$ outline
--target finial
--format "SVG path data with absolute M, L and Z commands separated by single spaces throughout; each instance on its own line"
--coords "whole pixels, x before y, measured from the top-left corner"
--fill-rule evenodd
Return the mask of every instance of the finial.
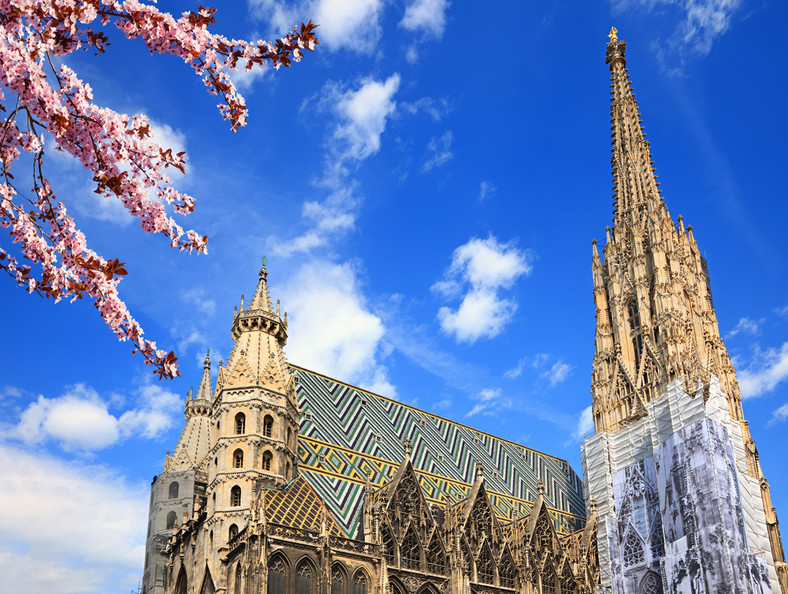
M 608 35 L 610 41 L 608 42 L 613 43 L 614 43 L 618 42 L 618 38 L 617 35 L 618 31 L 615 27 L 611 27 L 611 29 Z
M 412 443 L 410 438 L 406 438 L 403 442 L 403 447 L 407 456 L 410 456 L 411 449 Z
M 540 497 L 544 498 L 545 492 L 545 486 L 541 479 L 538 482 L 537 489 L 539 493 Z
M 280 315 L 280 301 L 281 300 L 277 299 L 276 306 L 276 316 L 279 317 Z
M 262 267 L 265 268 L 267 267 L 267 256 L 264 255 L 262 258 Z
M 187 402 L 193 399 L 193 386 L 190 386 L 190 388 L 186 395 L 186 400 Z
M 590 503 L 590 507 L 591 509 L 592 515 L 596 514 L 597 506 L 596 500 L 595 499 L 591 499 L 589 503 Z
M 591 240 L 592 245 L 595 246 L 597 245 L 597 241 L 595 238 Z
M 240 312 L 243 313 L 245 309 L 244 302 L 244 296 L 242 293 L 241 297 L 240 308 Z
M 206 356 L 204 360 L 204 368 L 209 370 L 210 366 L 210 351 L 211 350 L 207 349 Z
M 476 478 L 477 480 L 483 478 L 484 472 L 484 467 L 481 461 L 477 461 L 475 466 Z

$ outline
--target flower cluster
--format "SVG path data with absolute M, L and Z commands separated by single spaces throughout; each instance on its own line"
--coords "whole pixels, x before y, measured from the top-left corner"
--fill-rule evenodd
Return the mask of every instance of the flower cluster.
M 178 376 L 175 354 L 157 349 L 155 342 L 148 341 L 118 294 L 118 282 L 127 273 L 122 262 L 102 258 L 87 246 L 85 238 L 51 188 L 44 174 L 44 139 L 47 132 L 56 148 L 73 156 L 92 174 L 96 192 L 111 200 L 117 197 L 147 232 L 164 234 L 177 249 L 205 252 L 207 238 L 191 230 L 185 230 L 167 213 L 166 204 L 179 214 L 188 214 L 194 209 L 194 198 L 175 189 L 165 170 L 171 167 L 184 172 L 184 153 L 175 154 L 151 141 L 151 125 L 143 115 L 128 116 L 94 104 L 91 89 L 65 64 L 56 67 L 53 59 L 81 49 L 104 52 L 108 43 L 106 35 L 89 27 L 114 25 L 128 38 L 142 38 L 151 52 L 179 55 L 202 79 L 210 92 L 221 97 L 219 109 L 234 131 L 245 124 L 247 109 L 228 73 L 238 67 L 287 66 L 318 44 L 311 21 L 272 43 L 231 40 L 207 31 L 216 10 L 201 7 L 178 18 L 135 0 L 0 0 L 0 110 L 3 118 L 0 145 L 0 227 L 7 229 L 14 248 L 0 249 L 0 267 L 30 292 L 55 299 L 91 297 L 102 318 L 121 340 L 130 340 L 161 378 Z M 11 170 L 25 152 L 33 161 L 32 188 L 19 188 Z M 41 270 L 34 275 L 31 264 Z

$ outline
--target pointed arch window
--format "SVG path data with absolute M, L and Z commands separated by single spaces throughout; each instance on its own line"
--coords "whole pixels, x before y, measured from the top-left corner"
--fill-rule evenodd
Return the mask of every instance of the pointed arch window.
M 542 575 L 541 573 L 542 589 L 542 594 L 558 594 L 558 577 L 551 563 L 548 562 L 545 566 Z
M 296 571 L 296 590 L 295 594 L 313 594 L 314 573 L 311 565 L 306 561 L 302 561 L 299 565 Z
M 228 532 L 228 541 L 232 540 L 234 538 L 238 535 L 238 526 L 234 523 L 230 525 Z
M 367 594 L 368 590 L 368 580 L 366 574 L 362 571 L 358 571 L 355 576 L 353 580 L 353 587 L 352 594 Z
M 515 588 L 515 568 L 513 559 L 507 548 L 504 552 L 499 563 L 498 568 L 500 586 L 507 588 Z
M 628 302 L 627 307 L 627 313 L 634 356 L 635 370 L 639 370 L 641 355 L 643 346 L 639 312 L 636 300 L 633 296 Z
M 242 468 L 244 461 L 244 454 L 241 449 L 237 449 L 233 454 L 233 464 L 234 468 Z
M 234 590 L 236 594 L 241 594 L 242 590 L 242 570 L 240 561 L 236 568 L 235 577 L 235 583 Z
M 169 499 L 171 499 L 178 498 L 179 494 L 179 484 L 176 480 L 169 485 Z
M 633 529 L 630 529 L 627 533 L 624 546 L 623 557 L 625 567 L 636 565 L 644 561 L 644 549 L 641 541 Z
M 335 565 L 332 567 L 331 580 L 331 594 L 344 594 L 345 577 L 344 572 L 339 565 Z
M 262 462 L 262 469 L 266 471 L 271 471 L 272 461 L 272 456 L 271 452 L 267 451 L 263 453 Z
M 414 528 L 412 524 L 408 530 L 401 544 L 401 564 L 403 568 L 416 570 L 420 569 L 420 548 L 419 541 Z
M 287 427 L 287 433 L 286 431 L 287 439 L 287 446 L 292 450 L 294 450 L 293 443 L 293 438 L 292 440 L 293 434 L 291 427 Z
M 181 570 L 178 576 L 175 587 L 175 594 L 186 594 L 187 590 L 188 581 L 185 569 L 181 568 Z
M 272 437 L 274 420 L 272 416 L 267 415 L 264 417 L 263 428 L 263 435 L 268 438 Z
M 235 416 L 235 424 L 236 434 L 240 435 L 246 433 L 245 427 L 246 419 L 245 414 L 241 412 Z
M 274 556 L 269 561 L 268 567 L 267 594 L 284 594 L 285 563 L 280 556 Z
M 176 520 L 176 513 L 175 511 L 171 511 L 167 514 L 166 519 L 166 529 L 172 529 L 175 524 Z
M 660 577 L 655 572 L 648 572 L 641 581 L 638 591 L 641 594 L 662 594 L 663 590 Z
M 241 505 L 241 489 L 238 485 L 231 488 L 231 506 L 236 507 Z
M 389 565 L 394 565 L 395 561 L 395 543 L 390 528 L 385 524 L 381 529 L 381 535 L 383 550 L 386 560 Z
M 490 584 L 494 584 L 494 565 L 492 555 L 489 547 L 485 542 L 477 560 L 477 581 L 481 583 Z
M 431 540 L 426 553 L 427 569 L 430 573 L 443 574 L 445 566 L 445 557 L 437 532 Z

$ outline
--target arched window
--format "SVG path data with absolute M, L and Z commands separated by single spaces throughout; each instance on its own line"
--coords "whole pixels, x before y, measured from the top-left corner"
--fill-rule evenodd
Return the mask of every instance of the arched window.
M 236 569 L 235 578 L 235 584 L 234 588 L 235 594 L 242 594 L 242 571 L 240 562 L 239 562 Z
M 234 523 L 230 525 L 228 532 L 228 541 L 233 539 L 234 538 L 238 535 L 238 526 Z
M 515 568 L 513 559 L 508 549 L 507 548 L 504 552 L 498 565 L 498 570 L 500 586 L 508 588 L 515 588 Z
M 331 594 L 344 594 L 345 576 L 343 569 L 339 565 L 335 565 L 332 567 L 331 582 Z
M 395 561 L 395 546 L 393 536 L 387 524 L 381 527 L 381 535 L 383 548 L 383 552 L 389 565 L 394 565 Z
M 636 565 L 644 561 L 644 552 L 642 543 L 640 539 L 631 527 L 625 538 L 623 557 L 625 567 Z
M 267 594 L 284 594 L 284 579 L 286 567 L 282 558 L 278 555 L 271 558 L 268 565 L 268 579 Z
M 403 568 L 416 570 L 420 569 L 420 548 L 418 538 L 412 524 L 403 539 L 400 550 L 401 552 L 401 564 Z
M 231 506 L 236 507 L 241 505 L 241 489 L 238 485 L 231 488 Z
M 287 446 L 292 450 L 294 450 L 293 443 L 293 434 L 292 430 L 288 425 L 286 433 L 287 437 Z
M 648 572 L 644 577 L 641 582 L 638 590 L 639 594 L 662 594 L 663 590 L 660 578 L 655 572 Z
M 266 437 L 272 437 L 274 419 L 269 415 L 264 416 L 263 429 L 263 435 Z
M 427 570 L 431 573 L 443 574 L 445 566 L 445 556 L 436 530 L 431 540 L 426 552 Z
M 178 498 L 179 492 L 179 484 L 176 480 L 169 485 L 169 498 L 171 499 Z
M 237 449 L 233 454 L 233 462 L 234 468 L 243 468 L 244 453 L 241 449 Z
M 485 543 L 483 546 L 476 563 L 477 567 L 477 581 L 486 584 L 494 584 L 494 564 L 491 552 L 489 546 Z
M 286 474 L 285 476 L 286 480 L 290 480 L 290 479 L 292 475 L 291 469 L 291 465 L 289 461 L 286 464 Z
M 175 589 L 175 594 L 186 594 L 187 590 L 187 577 L 185 569 L 181 568 L 176 582 Z
M 245 434 L 245 413 L 238 413 L 235 417 L 235 422 L 236 434 Z
M 272 464 L 272 454 L 267 451 L 263 454 L 262 461 L 262 469 L 266 471 L 270 471 Z
M 639 370 L 640 361 L 642 350 L 642 338 L 640 321 L 638 307 L 635 298 L 633 298 L 628 301 L 627 310 L 628 320 L 630 328 L 634 357 L 636 371 Z
M 167 514 L 166 519 L 166 529 L 172 529 L 176 522 L 176 513 L 175 511 L 171 511 Z
M 366 575 L 363 571 L 358 571 L 355 576 L 353 580 L 353 589 L 352 594 L 367 594 L 368 590 L 368 579 Z
M 306 561 L 302 561 L 298 566 L 296 572 L 296 589 L 295 594 L 313 594 L 313 589 L 314 573 L 311 565 Z
M 542 587 L 542 594 L 558 594 L 558 578 L 553 567 L 550 563 L 547 563 L 541 575 Z

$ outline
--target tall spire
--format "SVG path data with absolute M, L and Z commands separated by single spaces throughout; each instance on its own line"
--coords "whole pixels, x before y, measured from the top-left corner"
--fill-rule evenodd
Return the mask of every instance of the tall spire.
M 627 70 L 625 57 L 626 41 L 619 41 L 616 28 L 612 28 L 607 46 L 606 60 L 611 74 L 611 118 L 612 152 L 611 163 L 613 168 L 615 220 L 617 226 L 622 224 L 622 217 L 626 217 L 628 223 L 633 224 L 648 214 L 660 213 L 663 203 L 659 191 L 649 145 L 646 136 Z
M 716 375 L 728 399 L 730 417 L 742 420 L 740 391 L 720 334 L 711 298 L 706 264 L 690 231 L 685 230 L 681 216 L 678 225 L 672 220 L 659 191 L 650 150 L 627 70 L 625 57 L 626 41 L 620 40 L 614 27 L 610 33 L 605 57 L 611 73 L 612 170 L 614 181 L 614 226 L 608 233 L 602 261 L 594 244 L 592 252 L 592 268 L 597 316 L 596 345 L 592 383 L 594 421 L 597 432 L 615 430 L 645 414 L 645 406 L 654 396 L 658 387 L 683 376 L 687 392 L 694 394 L 700 381 L 706 386 L 711 375 Z

